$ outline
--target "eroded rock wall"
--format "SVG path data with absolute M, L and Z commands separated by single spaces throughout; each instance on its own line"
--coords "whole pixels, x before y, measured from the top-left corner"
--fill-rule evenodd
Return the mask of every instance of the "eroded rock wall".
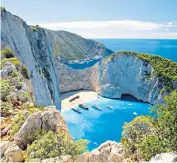
M 54 67 L 52 58 L 50 45 L 46 37 L 45 32 L 43 29 L 38 30 L 38 32 L 33 31 L 23 20 L 18 17 L 13 15 L 8 12 L 1 12 L 2 19 L 1 20 L 2 30 L 1 34 L 2 44 L 1 46 L 7 46 L 11 48 L 18 59 L 27 66 L 31 81 L 33 86 L 36 104 L 39 105 L 46 106 L 55 104 L 59 110 L 60 107 L 59 91 L 58 82 L 58 77 Z

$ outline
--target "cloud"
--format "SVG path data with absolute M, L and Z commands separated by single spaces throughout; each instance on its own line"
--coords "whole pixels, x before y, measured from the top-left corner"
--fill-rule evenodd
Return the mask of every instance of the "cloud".
M 87 21 L 73 22 L 57 23 L 43 24 L 39 24 L 43 27 L 48 28 L 55 30 L 55 29 L 76 28 L 83 28 L 87 29 L 100 28 L 116 28 L 120 29 L 135 30 L 147 30 L 158 29 L 160 25 L 150 22 L 134 21 L 130 20 L 125 20 L 121 21 Z
M 162 37 L 162 34 L 157 34 L 161 32 L 159 31 L 164 31 L 166 35 L 163 35 L 163 37 L 168 38 L 168 37 L 172 38 L 177 36 L 172 34 L 168 35 L 167 31 L 168 32 L 169 28 L 173 27 L 173 23 L 169 22 L 165 24 L 160 24 L 152 22 L 139 21 L 133 20 L 116 20 L 114 21 L 87 21 L 69 22 L 43 23 L 39 23 L 40 26 L 48 29 L 55 30 L 63 30 L 75 33 L 87 38 L 151 38 Z

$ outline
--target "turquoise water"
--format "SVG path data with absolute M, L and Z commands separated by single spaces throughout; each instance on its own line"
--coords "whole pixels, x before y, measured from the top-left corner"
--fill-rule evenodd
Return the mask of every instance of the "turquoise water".
M 71 110 L 64 111 L 62 113 L 68 125 L 71 134 L 75 139 L 84 138 L 90 141 L 88 146 L 89 150 L 91 150 L 97 147 L 102 143 L 108 140 L 120 141 L 121 137 L 122 127 L 125 122 L 129 122 L 135 117 L 139 115 L 146 115 L 150 114 L 149 110 L 150 106 L 149 104 L 143 103 L 139 101 L 133 101 L 127 98 L 120 100 L 109 99 L 101 97 L 90 101 L 84 104 L 90 107 L 89 111 L 81 109 L 82 113 L 79 114 Z M 114 51 L 126 50 L 159 55 L 177 62 L 177 40 L 141 39 L 97 39 L 96 41 L 103 43 L 106 47 Z M 86 63 L 78 64 L 73 64 L 69 66 L 75 69 L 81 69 L 89 67 L 95 64 L 98 60 L 94 60 Z M 98 111 L 91 107 L 94 104 L 96 104 L 103 108 L 103 111 Z M 106 107 L 110 105 L 113 106 L 115 110 L 111 110 Z M 136 115 L 132 113 L 138 113 Z
M 141 101 L 128 100 L 128 98 L 122 100 L 110 99 L 101 97 L 92 100 L 85 103 L 85 105 L 89 106 L 89 110 L 88 111 L 86 110 L 80 109 L 83 113 L 79 114 L 71 110 L 62 111 L 62 114 L 67 123 L 69 130 L 71 134 L 75 139 L 84 138 L 90 140 L 89 144 L 88 149 L 91 150 L 97 147 L 102 143 L 108 140 L 120 141 L 122 129 L 124 122 L 130 122 L 134 117 L 135 119 L 136 115 L 132 113 L 136 113 L 138 117 L 138 115 L 148 115 L 150 106 L 149 104 L 140 102 Z M 103 111 L 99 111 L 91 107 L 94 103 L 95 104 L 99 106 L 103 109 Z M 113 106 L 114 110 L 109 109 L 106 107 L 110 105 Z

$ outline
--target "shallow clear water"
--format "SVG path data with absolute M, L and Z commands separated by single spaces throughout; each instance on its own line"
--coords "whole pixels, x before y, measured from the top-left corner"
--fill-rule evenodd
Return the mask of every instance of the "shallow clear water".
M 87 150 L 91 150 L 97 147 L 102 143 L 108 140 L 120 141 L 122 129 L 124 122 L 130 122 L 130 121 L 137 116 L 132 113 L 136 112 L 138 117 L 138 115 L 148 115 L 150 106 L 149 104 L 136 101 L 128 100 L 120 100 L 110 99 L 101 97 L 92 100 L 85 103 L 85 105 L 89 106 L 89 110 L 88 111 L 86 110 L 80 109 L 83 113 L 79 114 L 71 110 L 62 111 L 62 114 L 68 125 L 70 133 L 75 139 L 84 138 L 89 140 L 90 142 Z M 103 110 L 104 111 L 99 111 L 91 107 L 94 103 L 100 106 Z M 109 109 L 106 107 L 110 105 L 113 106 L 114 110 Z
M 83 62 L 85 63 L 79 63 L 79 64 L 77 63 L 73 63 L 67 64 L 68 66 L 74 69 L 84 69 L 92 66 L 99 61 L 101 60 L 99 59 L 92 59 L 94 60 Z

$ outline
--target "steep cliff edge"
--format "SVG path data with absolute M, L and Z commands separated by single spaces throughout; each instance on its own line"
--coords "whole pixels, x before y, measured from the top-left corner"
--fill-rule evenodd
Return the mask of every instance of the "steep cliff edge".
M 23 20 L 18 17 L 13 15 L 8 12 L 1 12 L 2 19 L 1 20 L 2 30 L 1 35 L 2 43 L 2 47 L 6 45 L 11 48 L 18 59 L 27 66 L 33 86 L 36 104 L 39 105 L 46 106 L 54 104 L 60 109 L 60 104 L 58 83 L 58 79 L 53 62 L 50 45 L 46 37 L 45 32 L 43 29 L 38 30 L 38 32 L 34 32 Z
M 60 31 L 52 31 L 41 28 L 37 26 L 33 27 L 28 26 L 21 18 L 17 17 L 6 11 L 1 11 L 1 23 L 2 27 L 1 38 L 1 48 L 7 46 L 12 49 L 17 58 L 23 63 L 27 66 L 32 84 L 33 86 L 36 105 L 46 106 L 55 104 L 59 110 L 60 106 L 59 89 L 58 82 L 59 84 L 58 72 L 56 72 L 56 67 L 55 63 L 62 62 L 67 63 L 71 60 L 76 60 L 80 59 L 85 60 L 97 57 L 101 58 L 110 54 L 112 51 L 107 49 L 101 44 L 92 40 L 88 40 L 74 34 L 68 32 Z
M 95 81 L 95 86 L 93 86 L 96 91 L 101 95 L 110 98 L 120 98 L 124 94 L 128 94 L 133 96 L 140 100 L 151 103 L 152 104 L 159 103 L 163 102 L 163 97 L 170 92 L 175 89 L 176 91 L 177 87 L 176 85 L 177 79 L 177 63 L 161 57 L 157 56 L 153 56 L 145 54 L 140 54 L 132 52 L 128 52 L 119 52 L 112 55 L 108 57 L 96 65 L 95 66 L 95 70 L 97 73 L 97 77 Z
M 140 54 L 132 52 L 128 52 L 122 51 L 111 55 L 98 63 L 93 67 L 82 70 L 74 70 L 64 65 L 65 66 L 59 65 L 59 73 L 60 79 L 59 86 L 62 92 L 73 91 L 71 90 L 88 89 L 93 90 L 102 96 L 110 98 L 121 98 L 122 95 L 127 94 L 131 95 L 135 97 L 139 100 L 153 104 L 163 102 L 163 97 L 170 92 L 177 89 L 177 63 L 161 57 L 144 54 Z

